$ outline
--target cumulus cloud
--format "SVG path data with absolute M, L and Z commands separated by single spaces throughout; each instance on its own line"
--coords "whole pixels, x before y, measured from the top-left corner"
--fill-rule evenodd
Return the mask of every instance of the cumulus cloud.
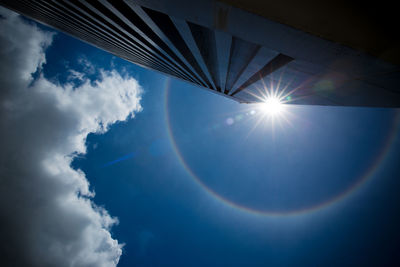
M 123 77 L 115 71 L 101 71 L 101 78 L 95 82 L 85 81 L 84 76 L 74 71 L 70 71 L 83 81 L 77 88 L 68 83 L 64 85 L 55 84 L 40 75 L 35 81 L 32 76 L 45 62 L 45 49 L 51 45 L 53 34 L 41 30 L 34 25 L 26 22 L 13 12 L 0 8 L 0 185 L 0 211 L 1 261 L 7 261 L 9 266 L 115 266 L 120 258 L 122 245 L 111 236 L 110 229 L 118 220 L 110 216 L 106 210 L 94 204 L 88 182 L 83 171 L 71 169 L 70 165 L 74 155 L 86 152 L 85 141 L 88 134 L 94 132 L 105 132 L 111 124 L 132 117 L 141 110 L 140 101 L 141 89 L 137 81 L 129 77 Z

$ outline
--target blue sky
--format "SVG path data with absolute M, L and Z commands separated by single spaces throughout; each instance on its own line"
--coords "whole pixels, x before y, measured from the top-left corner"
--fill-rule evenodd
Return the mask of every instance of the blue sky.
M 398 111 L 385 109 L 325 107 L 295 107 L 290 109 L 289 122 L 275 123 L 274 129 L 267 119 L 252 130 L 259 118 L 249 113 L 256 107 L 236 103 L 180 81 L 168 78 L 160 74 L 142 69 L 118 59 L 113 59 L 116 67 L 125 68 L 137 78 L 145 91 L 142 102 L 143 110 L 135 119 L 113 126 L 105 135 L 91 135 L 88 139 L 88 154 L 74 162 L 75 166 L 84 170 L 97 194 L 95 201 L 104 205 L 121 223 L 113 229 L 116 238 L 126 244 L 119 266 L 147 266 L 168 264 L 178 266 L 265 265 L 355 264 L 367 263 L 372 259 L 378 261 L 394 258 L 393 243 L 397 232 L 396 215 L 390 212 L 398 209 L 395 186 L 398 172 L 396 150 L 398 144 Z M 337 203 L 313 212 L 290 216 L 255 215 L 222 203 L 197 183 L 179 159 L 168 136 L 166 116 L 169 116 L 171 132 L 184 161 L 199 180 L 218 194 L 241 206 L 257 210 L 282 211 L 313 207 L 341 194 L 364 177 L 373 164 L 377 164 L 366 183 Z M 88 50 L 85 55 L 94 63 L 100 51 Z M 387 145 L 382 161 L 376 159 Z M 231 126 L 226 122 L 230 117 L 235 121 Z M 167 87 L 170 92 L 165 101 Z M 102 61 L 100 67 L 108 68 Z
M 260 120 L 260 112 L 255 106 L 239 104 L 186 83 L 134 65 L 58 32 L 46 52 L 46 62 L 35 77 L 43 76 L 57 84 L 74 84 L 78 91 L 84 81 L 78 74 L 82 74 L 93 83 L 101 77 L 101 70 L 118 72 L 123 77 L 133 77 L 143 89 L 140 104 L 143 110 L 136 112 L 134 118 L 112 124 L 106 133 L 89 134 L 86 140 L 87 153 L 76 155 L 71 166 L 84 172 L 92 190 L 97 194 L 92 200 L 118 219 L 120 223 L 111 228 L 112 237 L 125 244 L 118 266 L 268 266 L 355 265 L 399 263 L 398 253 L 400 197 L 398 193 L 400 172 L 400 111 L 395 109 L 300 106 L 288 107 L 286 119 L 276 118 L 273 125 L 269 119 Z

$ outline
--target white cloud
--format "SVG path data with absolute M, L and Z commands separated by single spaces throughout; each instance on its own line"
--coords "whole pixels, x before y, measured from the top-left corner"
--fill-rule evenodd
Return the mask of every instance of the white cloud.
M 86 59 L 86 57 L 81 57 L 78 59 L 78 63 L 84 68 L 84 72 L 88 74 L 94 74 L 96 72 L 95 67 L 91 62 Z
M 67 78 L 69 82 L 70 81 L 74 81 L 72 80 L 76 79 L 80 81 L 84 81 L 85 79 L 85 74 L 81 72 L 76 71 L 76 70 L 71 69 L 67 71 L 70 73 Z
M 141 90 L 137 81 L 129 77 L 122 77 L 116 72 L 101 71 L 101 79 L 95 83 L 83 80 L 82 85 L 74 88 L 72 84 L 57 85 L 41 76 L 33 83 L 32 74 L 45 63 L 45 50 L 52 42 L 52 33 L 44 32 L 23 20 L 13 12 L 0 8 L 0 177 L 0 234 L 1 238 L 0 249 L 2 262 L 7 261 L 13 266 L 116 266 L 121 254 L 121 244 L 110 235 L 110 228 L 118 221 L 109 215 L 107 211 L 95 205 L 91 198 L 93 194 L 89 189 L 89 184 L 83 172 L 69 167 L 75 153 L 86 153 L 85 140 L 90 132 L 105 132 L 110 125 L 116 122 L 125 120 L 141 110 L 140 101 Z M 70 71 L 79 77 L 83 77 L 78 72 Z

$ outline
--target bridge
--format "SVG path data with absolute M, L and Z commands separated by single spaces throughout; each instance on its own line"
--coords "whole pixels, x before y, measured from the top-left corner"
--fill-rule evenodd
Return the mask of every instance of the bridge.
M 358 6 L 344 1 L 308 1 L 204 0 L 191 1 L 183 0 L 104 0 L 94 1 L 68 0 L 0 0 L 0 4 L 37 21 L 61 31 L 133 63 L 194 84 L 213 93 L 244 103 L 264 102 L 269 94 L 288 104 L 344 106 L 385 107 L 400 108 L 400 76 L 399 37 L 395 28 L 396 8 L 387 4 Z

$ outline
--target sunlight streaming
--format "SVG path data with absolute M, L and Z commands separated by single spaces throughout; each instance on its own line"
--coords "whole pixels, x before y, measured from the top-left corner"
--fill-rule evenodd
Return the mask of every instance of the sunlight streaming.
M 279 115 L 283 110 L 284 106 L 278 97 L 273 97 L 271 96 L 266 99 L 264 103 L 260 104 L 260 108 L 262 111 L 264 113 L 271 116 Z
M 276 126 L 280 126 L 280 128 L 284 128 L 285 124 L 292 126 L 292 124 L 289 117 L 292 115 L 287 104 L 292 101 L 291 92 L 286 92 L 287 87 L 281 87 L 280 79 L 276 84 L 271 83 L 269 87 L 263 82 L 262 88 L 258 87 L 255 88 L 258 94 L 254 93 L 248 93 L 260 101 L 260 103 L 255 105 L 255 111 L 253 111 L 253 114 L 257 114 L 256 119 L 255 125 L 250 131 L 248 136 L 259 126 L 268 127 L 273 133 Z

